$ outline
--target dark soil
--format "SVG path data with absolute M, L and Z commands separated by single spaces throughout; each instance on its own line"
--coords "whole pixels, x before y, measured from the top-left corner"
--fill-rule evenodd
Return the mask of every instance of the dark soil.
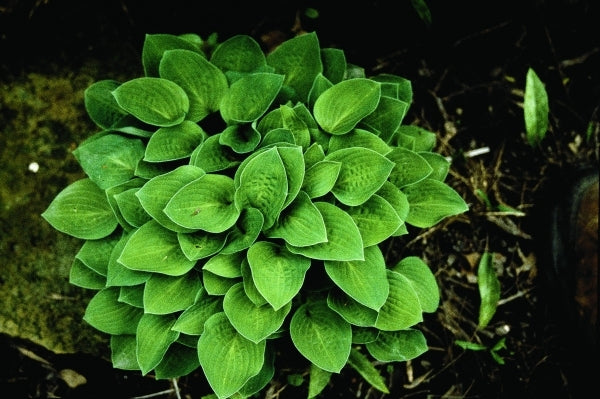
M 595 0 L 456 1 L 426 0 L 433 18 L 430 26 L 419 18 L 409 3 L 373 1 L 335 6 L 297 1 L 268 4 L 247 1 L 237 5 L 225 0 L 216 6 L 191 7 L 192 2 L 172 0 L 151 7 L 140 1 L 7 1 L 0 8 L 0 41 L 3 58 L 0 72 L 9 76 L 23 70 L 64 70 L 94 58 L 106 69 L 106 78 L 122 75 L 141 76 L 140 54 L 144 33 L 198 33 L 204 38 L 216 31 L 221 39 L 240 33 L 252 35 L 267 49 L 303 31 L 316 31 L 323 47 L 343 48 L 349 62 L 362 66 L 368 74 L 390 72 L 412 80 L 415 101 L 405 121 L 438 133 L 438 152 L 454 159 L 448 181 L 470 205 L 470 211 L 428 230 L 411 229 L 408 238 L 389 242 L 389 261 L 410 255 L 422 256 L 436 274 L 442 295 L 441 307 L 421 324 L 431 350 L 413 361 L 380 367 L 392 392 L 386 396 L 373 389 L 349 368 L 333 377 L 322 398 L 591 398 L 600 393 L 597 377 L 597 314 L 593 316 L 591 336 L 574 303 L 570 252 L 561 253 L 560 264 L 552 257 L 566 240 L 553 242 L 552 209 L 559 203 L 559 215 L 567 212 L 570 184 L 589 170 L 597 172 L 600 124 L 600 6 Z M 14 398 L 132 398 L 141 396 L 199 398 L 209 393 L 200 372 L 171 382 L 113 369 L 107 361 L 84 354 L 60 355 L 7 335 L 2 340 L 0 392 Z M 546 86 L 550 102 L 550 130 L 539 147 L 532 147 L 526 141 L 522 106 L 527 68 L 533 68 Z M 486 329 L 477 329 L 479 302 L 477 268 L 482 252 L 491 252 L 501 284 L 501 303 Z M 281 368 L 294 363 L 292 354 L 280 358 L 280 370 L 261 398 L 306 398 L 306 383 L 294 388 L 285 377 L 305 370 Z M 487 351 L 465 350 L 455 344 L 458 339 L 491 347 L 504 338 L 506 347 L 498 352 L 504 364 Z M 85 377 L 88 382 L 72 388 L 63 372 L 70 369 Z M 507 205 L 522 213 L 497 213 L 496 205 Z M 311 5 L 321 16 L 312 20 L 303 13 Z M 597 283 L 597 231 L 592 265 Z M 489 152 L 469 158 L 468 151 L 489 148 Z M 557 234 L 567 234 L 570 225 L 567 220 Z M 485 193 L 493 206 L 486 205 L 478 192 Z M 597 219 L 597 201 L 589 217 Z M 597 306 L 597 287 L 590 305 Z

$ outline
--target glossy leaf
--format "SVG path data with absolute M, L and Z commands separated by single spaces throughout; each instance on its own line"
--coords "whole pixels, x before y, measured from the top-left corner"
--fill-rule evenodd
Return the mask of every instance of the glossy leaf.
M 137 339 L 136 353 L 142 374 L 145 375 L 157 366 L 162 360 L 168 348 L 179 337 L 179 332 L 172 330 L 174 324 L 176 319 L 173 315 L 164 315 L 144 314 L 141 318 L 138 324 L 136 333 Z
M 192 261 L 202 259 L 213 255 L 219 252 L 225 245 L 227 234 L 213 234 L 203 231 L 198 231 L 191 233 L 178 233 L 177 236 L 180 246 L 185 256 Z
M 385 331 L 380 332 L 376 340 L 372 342 L 367 343 L 366 347 L 369 353 L 376 359 L 383 362 L 389 362 L 406 361 L 414 359 L 426 352 L 428 348 L 425 337 L 421 331 L 414 329 L 406 329 L 408 330 L 394 331 L 391 332 Z
M 332 192 L 339 201 L 346 205 L 353 206 L 360 205 L 366 201 L 384 184 L 394 167 L 394 163 L 384 156 L 373 150 L 359 147 L 345 148 L 329 153 L 324 160 L 337 162 L 341 162 L 341 166 L 340 171 Z
M 166 229 L 153 220 L 148 222 L 133 233 L 127 242 L 118 260 L 118 261 L 128 268 L 134 270 L 158 273 L 175 276 L 179 276 L 186 273 L 194 267 L 195 262 L 187 259 L 181 250 L 178 242 L 176 233 Z
M 149 139 L 145 150 L 144 161 L 149 162 L 163 162 L 182 159 L 190 157 L 195 148 L 199 146 L 207 136 L 203 129 L 195 123 L 190 121 L 185 121 L 174 126 L 159 128 Z
M 386 301 L 380 310 L 376 320 L 375 327 L 383 331 L 394 331 L 406 329 L 415 325 L 423 320 L 419 298 L 409 279 L 408 278 L 396 272 L 387 269 L 387 276 L 389 283 L 389 295 Z
M 548 130 L 549 122 L 548 116 L 549 112 L 548 97 L 544 84 L 533 69 L 529 68 L 527 72 L 523 106 L 527 141 L 532 146 L 538 145 L 544 138 Z
M 430 227 L 438 223 L 446 217 L 453 216 L 468 211 L 468 206 L 459 194 L 449 186 L 437 180 L 431 179 L 426 179 L 418 183 L 405 187 L 403 190 L 407 197 L 410 207 L 406 222 L 414 226 L 422 228 Z
M 371 80 L 362 78 L 356 78 L 342 81 L 323 92 L 316 100 L 314 106 L 314 117 L 323 130 L 331 134 L 336 135 L 346 134 L 350 131 L 366 116 L 373 112 L 376 108 L 380 100 L 381 92 L 380 84 Z
M 501 287 L 493 265 L 493 254 L 487 251 L 482 254 L 478 267 L 478 285 L 481 303 L 480 301 L 478 324 L 478 328 L 485 328 L 493 317 L 497 308 L 501 293 Z
M 108 129 L 114 126 L 128 114 L 117 103 L 111 92 L 121 84 L 114 80 L 100 80 L 89 86 L 84 92 L 84 103 L 87 114 L 94 123 L 103 129 Z
M 184 310 L 193 304 L 202 285 L 197 273 L 192 272 L 179 276 L 171 276 L 155 273 L 148 279 L 144 287 L 143 302 L 145 313 L 158 314 L 166 314 L 173 313 Z
M 281 88 L 285 76 L 271 73 L 254 73 L 243 77 L 233 83 L 225 93 L 220 104 L 220 112 L 223 119 L 228 123 L 236 123 L 251 122 L 256 120 L 264 114 L 275 99 Z
M 419 258 L 415 256 L 410 256 L 403 259 L 390 269 L 393 271 L 399 273 L 408 279 L 416 293 L 418 297 L 421 309 L 425 312 L 432 312 L 436 311 L 439 305 L 440 298 L 438 285 L 434 275 L 431 271 L 428 265 Z
M 266 58 L 261 48 L 259 43 L 254 40 L 251 36 L 245 35 L 236 35 L 227 39 L 218 45 L 213 52 L 210 59 L 211 63 L 215 65 L 225 72 L 229 71 L 244 72 L 252 72 L 260 69 L 266 65 Z
M 213 174 L 206 174 L 201 177 L 187 184 L 176 192 L 164 208 L 164 213 L 177 224 L 186 228 L 194 230 L 198 229 L 212 233 L 222 233 L 234 225 L 240 215 L 240 211 L 234 202 L 234 186 L 233 179 L 225 175 Z
M 200 336 L 204 331 L 204 324 L 211 316 L 222 311 L 222 300 L 218 297 L 210 295 L 204 290 L 200 290 L 197 296 L 196 302 L 183 311 L 178 317 L 176 322 L 171 329 L 186 334 Z
M 310 198 L 322 197 L 331 191 L 335 184 L 339 175 L 341 169 L 342 163 L 340 162 L 323 160 L 316 163 L 306 170 L 305 177 L 302 184 L 302 189 L 307 193 Z
M 331 372 L 339 373 L 346 363 L 350 354 L 352 334 L 350 325 L 336 313 L 328 307 L 324 300 L 306 302 L 295 311 L 290 323 L 290 335 L 295 346 L 301 354 L 321 369 Z
M 364 246 L 367 247 L 378 244 L 392 236 L 403 223 L 393 206 L 379 195 L 374 194 L 365 202 L 358 206 L 350 207 L 346 207 L 345 210 L 352 218 L 360 231 Z
M 198 353 L 200 364 L 211 387 L 219 398 L 227 398 L 235 393 L 252 377 L 260 372 L 264 363 L 265 341 L 255 343 L 245 338 L 234 329 L 224 313 L 217 313 L 209 318 L 205 324 L 205 330 L 198 342 Z
M 138 322 L 142 316 L 143 310 L 118 301 L 119 289 L 115 287 L 108 287 L 97 292 L 87 305 L 83 319 L 93 327 L 102 332 L 115 335 L 126 334 L 135 334 Z
M 429 164 L 422 156 L 415 152 L 398 146 L 385 156 L 394 163 L 396 163 L 389 176 L 389 181 L 396 185 L 399 189 L 409 185 L 416 183 L 425 179 L 432 173 L 433 169 Z
M 170 34 L 157 33 L 159 34 L 145 34 L 142 52 L 142 63 L 145 75 L 148 77 L 159 77 L 159 65 L 165 51 L 175 49 L 183 49 L 200 52 L 198 48 L 190 42 L 179 36 Z
M 118 223 L 104 192 L 90 179 L 84 178 L 69 185 L 56 196 L 41 216 L 57 230 L 64 233 L 80 239 L 99 239 L 110 235 L 115 229 Z
M 374 327 L 378 313 L 377 311 L 361 304 L 342 291 L 337 289 L 334 289 L 329 292 L 327 299 L 328 306 L 337 313 L 345 320 L 354 326 L 363 327 Z
M 304 281 L 305 275 L 311 263 L 310 259 L 290 252 L 284 247 L 272 242 L 264 241 L 258 241 L 251 246 L 248 250 L 247 255 L 248 262 L 252 273 L 252 278 L 257 289 L 260 293 L 275 310 L 279 310 L 291 301 L 294 296 L 298 293 Z
M 189 110 L 189 100 L 184 90 L 175 83 L 169 80 L 155 77 L 143 77 L 130 80 L 122 84 L 112 92 L 119 106 L 143 122 L 153 125 L 162 127 L 173 126 L 182 122 L 185 118 Z

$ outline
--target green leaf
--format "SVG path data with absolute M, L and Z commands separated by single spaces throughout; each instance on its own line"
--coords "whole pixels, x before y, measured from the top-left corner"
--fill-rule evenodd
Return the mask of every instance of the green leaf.
M 267 237 L 272 238 L 282 238 L 290 245 L 298 247 L 308 246 L 320 243 L 327 242 L 327 236 L 325 224 L 321 214 L 305 192 L 300 191 L 295 200 L 282 213 L 275 226 L 266 232 Z
M 188 335 L 201 335 L 204 331 L 204 323 L 213 315 L 223 311 L 222 306 L 222 300 L 218 297 L 210 295 L 204 290 L 202 289 L 197 296 L 196 302 L 180 314 L 172 329 Z
M 167 350 L 171 344 L 177 340 L 180 333 L 171 329 L 177 319 L 172 315 L 155 315 L 146 313 L 141 318 L 137 326 L 137 342 L 136 353 L 142 374 L 145 375 L 157 366 L 162 360 Z
M 314 79 L 318 74 L 323 72 L 319 42 L 316 33 L 313 32 L 299 35 L 282 43 L 266 56 L 267 64 L 275 68 L 275 71 L 285 76 L 284 84 L 292 88 L 295 94 L 289 99 L 295 102 L 297 101 L 306 102 L 310 90 Z
M 135 307 L 143 309 L 143 293 L 145 284 L 140 284 L 133 286 L 126 286 L 120 287 L 118 301 L 122 302 Z
M 314 117 L 323 130 L 334 135 L 339 135 L 348 133 L 366 116 L 373 112 L 376 108 L 380 100 L 381 92 L 380 84 L 371 80 L 363 78 L 356 78 L 342 81 L 328 89 L 319 96 L 315 102 L 314 109 Z
M 239 172 L 239 186 L 236 192 L 235 198 L 237 206 L 241 209 L 251 207 L 255 208 L 261 211 L 265 219 L 263 228 L 266 229 L 272 226 L 282 209 L 288 194 L 288 183 L 286 171 L 282 160 L 276 147 L 274 147 L 255 155 L 242 169 L 241 165 L 236 174 L 236 178 Z
M 373 150 L 383 155 L 385 155 L 392 150 L 379 136 L 367 130 L 357 128 L 344 135 L 340 136 L 331 136 L 329 143 L 329 152 L 333 152 L 343 148 L 362 147 Z
M 240 279 L 223 277 L 206 270 L 204 270 L 202 274 L 203 278 L 203 284 L 205 289 L 208 294 L 218 296 L 225 295 L 229 289 L 239 281 Z
M 368 358 L 355 348 L 352 348 L 348 361 L 348 364 L 353 368 L 373 387 L 383 393 L 390 394 L 384 380 L 379 372 Z
M 350 354 L 352 334 L 350 325 L 336 313 L 328 307 L 324 300 L 306 302 L 295 311 L 290 323 L 290 336 L 295 346 L 303 356 L 320 368 L 327 371 L 339 373 L 346 363 Z
M 416 293 L 418 297 L 421 308 L 424 312 L 435 312 L 439 305 L 440 298 L 438 285 L 434 275 L 426 263 L 416 256 L 410 256 L 403 259 L 390 269 L 395 272 L 399 273 L 408 279 Z
M 104 192 L 91 179 L 85 178 L 72 183 L 61 191 L 52 201 L 48 207 L 41 215 L 52 227 L 61 232 L 80 239 L 90 240 L 103 238 L 111 234 L 115 229 L 118 223 Z
M 210 136 L 209 137 L 192 152 L 190 159 L 190 165 L 193 165 L 202 169 L 208 173 L 225 170 L 241 164 L 235 152 L 229 146 L 221 144 L 221 133 Z
M 204 170 L 198 167 L 190 165 L 182 165 L 171 171 L 161 175 L 154 177 L 147 182 L 136 194 L 147 213 L 157 222 L 170 230 L 178 232 L 191 232 L 192 230 L 181 226 L 171 220 L 163 211 L 163 210 L 177 191 L 187 184 L 199 178 L 205 174 Z
M 412 125 L 401 125 L 398 129 L 395 137 L 398 145 L 413 151 L 415 152 L 430 151 L 434 148 L 436 141 L 436 134 L 420 127 Z
M 196 347 L 191 348 L 185 345 L 175 342 L 170 345 L 162 360 L 155 368 L 155 375 L 157 380 L 172 379 L 187 375 L 192 372 L 200 366 Z
M 111 92 L 121 84 L 114 80 L 100 80 L 89 86 L 84 92 L 84 103 L 87 114 L 94 123 L 103 129 L 109 129 L 114 126 L 127 115 L 127 112 L 120 108 Z
M 251 152 L 257 147 L 261 140 L 261 135 L 253 126 L 253 124 L 243 124 L 239 125 L 229 125 L 219 136 L 219 143 L 224 146 L 230 147 L 235 153 L 244 154 Z
M 129 335 L 111 335 L 110 339 L 111 361 L 114 368 L 125 370 L 140 370 L 140 367 L 137 361 L 136 353 L 136 336 L 131 334 Z
M 112 92 L 119 106 L 143 122 L 153 125 L 162 127 L 173 126 L 182 122 L 185 118 L 189 110 L 189 100 L 184 90 L 175 83 L 169 80 L 155 77 L 143 77 L 130 80 L 122 84 Z
M 311 263 L 311 260 L 303 256 L 289 252 L 286 248 L 275 243 L 266 241 L 258 241 L 248 249 L 247 256 L 255 286 L 260 293 L 276 311 L 287 305 L 300 290 L 304 281 L 305 275 Z
M 367 247 L 378 244 L 392 236 L 403 223 L 393 206 L 379 195 L 373 194 L 367 201 L 358 206 L 344 208 L 347 213 L 353 218 L 361 234 L 363 241 L 363 245 Z
M 185 92 L 189 100 L 189 111 L 185 119 L 196 123 L 219 109 L 220 103 L 228 87 L 227 79 L 223 72 L 216 66 L 208 61 L 204 56 L 194 51 L 182 49 L 164 51 L 159 68 L 160 76 L 178 84 Z
M 118 242 L 120 237 L 118 233 L 104 238 L 96 240 L 87 240 L 82 246 L 75 257 L 92 270 L 99 274 L 106 277 L 111 253 Z
M 450 162 L 445 157 L 438 153 L 432 152 L 419 152 L 418 154 L 425 159 L 432 169 L 432 173 L 427 178 L 438 180 L 443 182 L 446 178 L 448 174 L 450 166 Z
M 112 195 L 117 205 L 118 211 L 117 216 L 121 215 L 126 224 L 134 228 L 140 227 L 145 223 L 151 220 L 151 216 L 144 210 L 138 197 L 137 196 L 140 187 L 133 187 Z M 107 189 L 107 194 L 110 203 L 110 195 L 111 189 Z M 139 183 L 135 183 L 131 185 L 136 185 Z M 132 183 L 134 180 L 130 180 Z
M 292 246 L 288 244 L 287 247 L 291 252 L 303 255 L 309 258 L 315 259 L 339 261 L 345 261 L 364 260 L 363 244 L 361 235 L 356 224 L 348 214 L 336 206 L 326 202 L 316 202 L 315 205 L 321 214 L 326 227 L 327 242 L 320 243 L 303 247 Z
M 258 306 L 251 301 L 245 293 L 244 288 L 244 284 L 240 282 L 230 288 L 224 298 L 223 305 L 223 309 L 229 320 L 234 327 L 241 335 L 255 343 L 262 341 L 281 327 L 287 315 L 291 309 L 291 301 L 282 307 L 276 310 L 269 304 Z
M 261 371 L 264 361 L 266 342 L 255 343 L 245 338 L 235 330 L 224 313 L 217 313 L 209 318 L 205 323 L 204 331 L 198 342 L 198 351 L 199 361 L 210 386 L 219 398 L 226 398 L 237 392 L 252 377 L 256 375 Z
M 215 65 L 225 72 L 229 71 L 244 72 L 252 72 L 260 69 L 266 65 L 266 58 L 259 43 L 254 40 L 251 36 L 245 35 L 236 35 L 229 38 L 218 45 L 213 52 L 210 59 L 211 63 Z
M 371 77 L 372 80 L 382 83 L 382 94 L 405 102 L 410 105 L 412 104 L 413 96 L 412 84 L 410 80 L 400 76 L 388 73 L 382 73 Z
M 184 254 L 189 260 L 193 261 L 205 258 L 213 255 L 219 252 L 225 245 L 227 234 L 214 234 L 203 231 L 199 231 L 192 233 L 178 233 L 177 236 L 180 246 Z
M 406 329 L 422 321 L 422 311 L 418 296 L 409 279 L 405 276 L 391 270 L 387 270 L 387 276 L 389 283 L 389 296 L 379 312 L 375 325 L 379 329 L 383 331 L 394 331 Z
M 341 162 L 321 160 L 315 163 L 306 170 L 305 177 L 302 184 L 302 189 L 307 193 L 310 198 L 314 198 L 321 197 L 330 192 L 335 184 L 340 172 L 342 164 Z
M 255 208 L 247 208 L 242 211 L 240 217 L 237 222 L 229 231 L 227 237 L 226 244 L 220 253 L 227 254 L 238 252 L 248 248 L 255 242 L 259 235 L 264 224 L 264 218 L 261 212 Z
M 270 73 L 255 73 L 243 77 L 233 83 L 225 93 L 222 99 L 220 107 L 220 112 L 223 120 L 230 124 L 256 121 L 264 114 L 275 99 L 281 88 L 284 78 L 282 75 Z
M 420 182 L 429 176 L 433 170 L 427 161 L 422 156 L 415 152 L 398 146 L 385 156 L 390 160 L 396 164 L 389 175 L 389 181 L 391 182 L 399 188 Z
M 138 322 L 142 316 L 143 310 L 118 301 L 119 291 L 119 287 L 108 287 L 97 292 L 87 305 L 83 319 L 93 327 L 102 332 L 115 335 L 126 334 L 135 334 Z
M 293 143 L 305 149 L 310 145 L 310 133 L 308 127 L 304 121 L 297 115 L 293 108 L 287 105 L 280 105 L 281 115 L 283 126 L 283 128 L 288 129 L 292 134 L 294 138 L 294 142 Z
M 548 113 L 549 115 L 548 95 L 543 83 L 533 69 L 529 68 L 527 72 L 523 106 L 527 140 L 531 146 L 537 146 L 544 138 L 547 132 L 549 124 Z
M 232 254 L 226 254 L 220 253 L 210 258 L 202 267 L 202 269 L 210 272 L 218 276 L 228 278 L 242 277 L 241 268 L 241 263 L 245 258 L 245 254 L 242 252 L 237 252 Z
M 145 150 L 144 161 L 149 162 L 162 162 L 183 159 L 191 156 L 192 152 L 203 142 L 207 135 L 201 127 L 195 123 L 187 120 L 179 124 L 174 126 L 160 128 L 150 137 Z
M 386 266 L 384 257 L 377 245 L 365 248 L 364 253 L 365 257 L 365 261 L 347 261 L 343 262 L 329 261 L 324 262 L 326 272 L 333 282 L 347 294 L 359 303 L 377 311 L 381 308 L 386 301 L 389 293 L 389 285 L 386 273 Z
M 69 283 L 79 287 L 98 290 L 104 288 L 106 285 L 106 277 L 98 273 L 91 268 L 87 266 L 79 259 L 75 258 L 71 265 L 69 273 Z
M 324 370 L 317 366 L 313 363 L 311 363 L 310 368 L 310 374 L 308 392 L 308 399 L 314 398 L 318 396 L 328 384 L 331 378 L 332 372 Z
M 330 81 L 335 84 L 343 80 L 346 70 L 346 60 L 345 55 L 343 50 L 334 48 L 322 48 L 321 51 L 321 55 L 323 66 L 323 75 Z
M 359 147 L 345 148 L 329 153 L 324 160 L 342 163 L 338 177 L 334 186 L 332 192 L 339 201 L 346 205 L 353 206 L 360 205 L 366 201 L 384 184 L 394 167 L 394 163 L 384 156 L 373 150 Z
M 137 163 L 144 157 L 144 145 L 140 139 L 129 138 L 121 136 L 117 134 L 108 134 L 91 141 L 85 142 L 73 151 L 73 154 L 78 161 L 89 178 L 97 184 L 102 190 L 125 182 L 133 177 Z
M 501 292 L 501 287 L 493 265 L 493 254 L 486 251 L 482 255 L 478 267 L 478 284 L 481 301 L 479 311 L 479 315 L 478 328 L 482 329 L 486 327 L 492 318 L 496 311 Z
M 404 101 L 394 98 L 386 96 L 382 96 L 375 110 L 360 121 L 361 125 L 368 127 L 372 131 L 378 132 L 379 137 L 386 142 L 388 142 L 399 127 L 405 116 L 410 105 Z
M 154 273 L 147 281 L 144 288 L 143 298 L 144 312 L 152 314 L 168 314 L 184 310 L 193 304 L 202 286 L 198 273 L 192 272 L 180 276 L 170 276 Z
M 175 49 L 185 49 L 195 51 L 199 51 L 199 48 L 184 38 L 171 34 L 146 34 L 144 40 L 142 51 L 142 63 L 145 75 L 151 77 L 155 77 L 159 76 L 159 65 L 165 51 Z
M 106 286 L 133 286 L 144 283 L 151 275 L 151 273 L 129 269 L 117 261 L 132 233 L 124 233 L 119 240 L 111 252 L 107 270 Z
M 305 171 L 304 159 L 301 147 L 296 145 L 294 146 L 286 146 L 282 145 L 276 147 L 284 166 L 286 174 L 288 191 L 283 206 L 283 208 L 287 207 L 297 196 L 301 188 L 304 179 Z
M 176 233 L 166 229 L 153 220 L 148 222 L 132 233 L 117 261 L 121 263 L 129 269 L 143 271 L 158 273 L 174 276 L 179 276 L 185 274 L 194 267 L 196 261 L 191 261 L 187 259 L 181 250 L 178 242 Z
M 424 0 L 411 0 L 411 4 L 420 19 L 424 22 L 427 27 L 430 27 L 432 23 L 432 18 L 431 13 L 429 8 Z
M 274 364 L 275 356 L 275 352 L 267 347 L 265 353 L 265 359 L 262 368 L 258 374 L 250 378 L 238 392 L 238 394 L 245 398 L 253 397 L 258 393 L 265 388 L 268 383 L 272 381 L 275 371 Z
M 328 295 L 327 300 L 328 306 L 337 313 L 345 320 L 354 326 L 365 327 L 374 327 L 377 318 L 378 312 L 366 306 L 361 304 L 339 289 L 331 289 Z
M 369 353 L 378 361 L 386 362 L 407 361 L 416 358 L 428 350 L 426 339 L 421 331 L 413 329 L 389 332 L 385 331 L 380 332 L 376 340 L 372 342 L 367 343 L 366 347 Z
M 422 228 L 427 228 L 435 225 L 445 218 L 465 212 L 469 209 L 466 203 L 454 189 L 444 183 L 437 180 L 430 179 L 426 179 L 417 183 L 404 187 L 403 190 L 407 197 L 410 207 L 406 222 L 414 226 Z
M 240 215 L 240 211 L 236 206 L 234 199 L 235 189 L 233 179 L 225 175 L 213 174 L 206 174 L 187 184 L 176 192 L 164 208 L 164 213 L 174 222 L 183 227 L 194 230 L 198 229 L 213 233 L 222 233 L 234 225 Z

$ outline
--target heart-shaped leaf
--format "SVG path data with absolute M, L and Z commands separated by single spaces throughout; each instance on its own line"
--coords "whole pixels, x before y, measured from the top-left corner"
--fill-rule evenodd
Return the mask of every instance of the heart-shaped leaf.
M 406 329 L 422 321 L 422 311 L 418 296 L 410 281 L 407 277 L 387 269 L 387 276 L 389 284 L 389 294 L 386 301 L 380 310 L 375 325 L 379 329 L 385 331 L 394 331 Z
M 366 347 L 370 354 L 376 359 L 383 362 L 388 362 L 407 361 L 416 358 L 428 350 L 426 339 L 421 331 L 414 329 L 406 329 L 408 330 L 394 331 L 391 332 L 385 331 L 380 332 L 376 340 L 366 344 Z
M 280 90 L 284 79 L 282 75 L 270 73 L 254 73 L 243 77 L 233 83 L 225 93 L 220 104 L 220 112 L 223 119 L 229 124 L 231 124 L 255 121 L 265 113 L 276 97 Z
M 145 150 L 144 160 L 147 162 L 163 162 L 181 159 L 190 157 L 192 153 L 203 141 L 207 136 L 203 129 L 195 123 L 190 121 L 185 121 L 174 126 L 160 128 L 150 137 Z
M 438 308 L 440 299 L 438 286 L 435 277 L 428 266 L 419 258 L 415 256 L 410 256 L 403 259 L 390 269 L 401 274 L 407 278 L 412 285 L 418 297 L 421 307 L 424 312 L 433 312 Z
M 143 375 L 145 375 L 153 369 L 160 363 L 169 347 L 179 337 L 179 332 L 172 330 L 172 327 L 177 319 L 172 315 L 164 315 L 144 314 L 138 323 L 136 332 L 137 338 L 136 355 Z
M 192 272 L 179 276 L 171 276 L 155 273 L 147 281 L 144 288 L 143 301 L 145 313 L 158 314 L 167 314 L 182 311 L 193 304 L 202 285 L 197 273 Z
M 418 183 L 412 185 L 406 186 L 403 190 L 407 197 L 410 207 L 406 222 L 414 226 L 422 228 L 430 227 L 438 223 L 446 217 L 453 216 L 468 211 L 468 206 L 462 198 L 454 189 L 440 181 L 432 179 L 426 179 Z
M 113 287 L 108 287 L 97 292 L 87 305 L 83 319 L 96 329 L 105 333 L 117 335 L 124 334 L 135 334 L 138 322 L 143 314 L 143 309 L 137 308 L 118 301 L 119 293 L 119 288 Z

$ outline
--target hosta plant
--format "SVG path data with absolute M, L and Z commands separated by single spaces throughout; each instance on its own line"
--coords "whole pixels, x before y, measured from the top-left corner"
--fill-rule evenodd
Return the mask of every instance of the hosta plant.
M 237 35 L 219 43 L 204 41 L 197 35 L 147 34 L 141 54 L 144 76 L 123 82 L 102 79 L 85 90 L 85 107 L 90 118 L 100 129 L 72 152 L 86 176 L 62 189 L 42 215 L 55 229 L 84 241 L 71 266 L 70 283 L 97 291 L 88 304 L 83 320 L 110 337 L 113 366 L 153 374 L 160 379 L 180 377 L 201 368 L 217 398 L 248 397 L 262 390 L 275 375 L 276 345 L 290 345 L 280 353 L 295 351 L 307 362 L 309 397 L 317 396 L 333 374 L 351 366 L 379 391 L 388 392 L 374 363 L 406 361 L 427 351 L 426 339 L 418 327 L 424 312 L 435 312 L 439 301 L 438 285 L 428 266 L 416 255 L 390 263 L 381 248 L 394 238 L 408 233 L 410 228 L 427 228 L 468 209 L 464 201 L 445 181 L 450 164 L 433 150 L 436 135 L 419 127 L 401 124 L 412 99 L 411 82 L 389 73 L 366 77 L 364 69 L 347 62 L 343 50 L 320 47 L 316 33 L 306 33 L 286 41 L 267 54 L 251 36 Z

